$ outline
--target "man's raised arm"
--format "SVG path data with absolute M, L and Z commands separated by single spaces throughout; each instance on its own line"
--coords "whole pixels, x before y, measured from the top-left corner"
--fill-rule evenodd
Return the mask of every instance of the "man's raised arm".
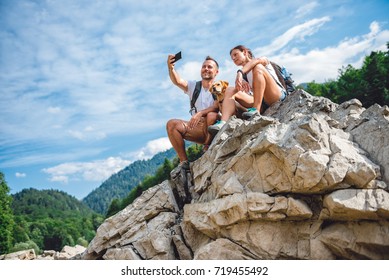
M 178 86 L 181 89 L 185 92 L 187 92 L 188 88 L 188 84 L 186 80 L 182 79 L 176 71 L 175 72 L 174 65 L 175 65 L 174 60 L 174 55 L 169 55 L 168 58 L 167 62 L 169 74 L 169 76 L 174 85 Z

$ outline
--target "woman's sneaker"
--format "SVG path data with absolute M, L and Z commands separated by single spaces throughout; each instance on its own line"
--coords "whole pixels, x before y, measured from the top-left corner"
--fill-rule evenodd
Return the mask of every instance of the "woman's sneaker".
M 215 124 L 208 127 L 208 132 L 212 134 L 212 135 L 216 135 L 224 125 L 227 122 L 220 120 L 218 120 Z
M 255 115 L 259 115 L 259 113 L 257 109 L 255 108 L 248 108 L 247 112 L 244 112 L 242 115 L 243 118 L 247 120 L 251 118 Z

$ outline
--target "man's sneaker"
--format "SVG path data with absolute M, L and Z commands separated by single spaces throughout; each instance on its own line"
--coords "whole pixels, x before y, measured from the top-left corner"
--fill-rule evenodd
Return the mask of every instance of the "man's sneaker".
M 208 132 L 212 134 L 212 135 L 216 135 L 224 125 L 227 122 L 220 120 L 218 120 L 215 124 L 208 127 Z
M 248 108 L 247 112 L 244 112 L 242 115 L 243 118 L 246 119 L 246 120 L 251 118 L 255 115 L 259 115 L 259 113 L 257 109 L 255 108 Z
M 183 210 L 184 205 L 191 202 L 192 198 L 190 188 L 193 188 L 192 181 L 192 177 L 190 169 L 189 161 L 182 161 L 176 168 L 172 170 L 170 174 L 172 182 L 173 182 L 172 186 L 172 190 L 176 200 L 178 208 Z
M 171 179 L 175 178 L 180 174 L 181 170 L 188 170 L 190 169 L 189 165 L 189 161 L 182 161 L 184 162 L 180 162 L 180 164 L 170 172 Z

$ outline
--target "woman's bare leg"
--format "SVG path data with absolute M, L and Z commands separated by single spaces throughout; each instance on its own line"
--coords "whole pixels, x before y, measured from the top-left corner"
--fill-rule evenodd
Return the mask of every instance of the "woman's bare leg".
M 226 91 L 222 109 L 222 116 L 221 120 L 223 121 L 227 121 L 232 115 L 235 115 L 236 111 L 236 101 L 245 107 L 248 108 L 253 106 L 253 96 L 249 95 L 246 93 L 241 91 L 237 92 L 236 91 L 234 87 L 229 87 Z
M 253 107 L 257 109 L 260 113 L 261 106 L 264 99 L 269 106 L 279 100 L 281 96 L 281 93 L 275 81 L 271 75 L 266 69 L 263 65 L 259 64 L 253 68 L 253 86 L 254 102 Z

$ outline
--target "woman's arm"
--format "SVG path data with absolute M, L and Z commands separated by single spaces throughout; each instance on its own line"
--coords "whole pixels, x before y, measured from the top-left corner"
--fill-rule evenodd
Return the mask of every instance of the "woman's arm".
M 241 69 L 244 74 L 245 74 L 251 71 L 256 65 L 261 64 L 265 66 L 269 64 L 269 61 L 267 57 L 261 57 L 259 58 L 255 58 L 251 60 Z
M 247 92 L 251 89 L 250 88 L 249 84 L 245 81 L 243 79 L 243 75 L 244 75 L 250 72 L 256 65 L 261 64 L 265 66 L 269 64 L 270 63 L 267 57 L 259 57 L 261 58 L 256 58 L 252 59 L 244 65 L 242 69 L 238 70 L 235 83 L 235 86 L 238 91 L 243 91 Z

